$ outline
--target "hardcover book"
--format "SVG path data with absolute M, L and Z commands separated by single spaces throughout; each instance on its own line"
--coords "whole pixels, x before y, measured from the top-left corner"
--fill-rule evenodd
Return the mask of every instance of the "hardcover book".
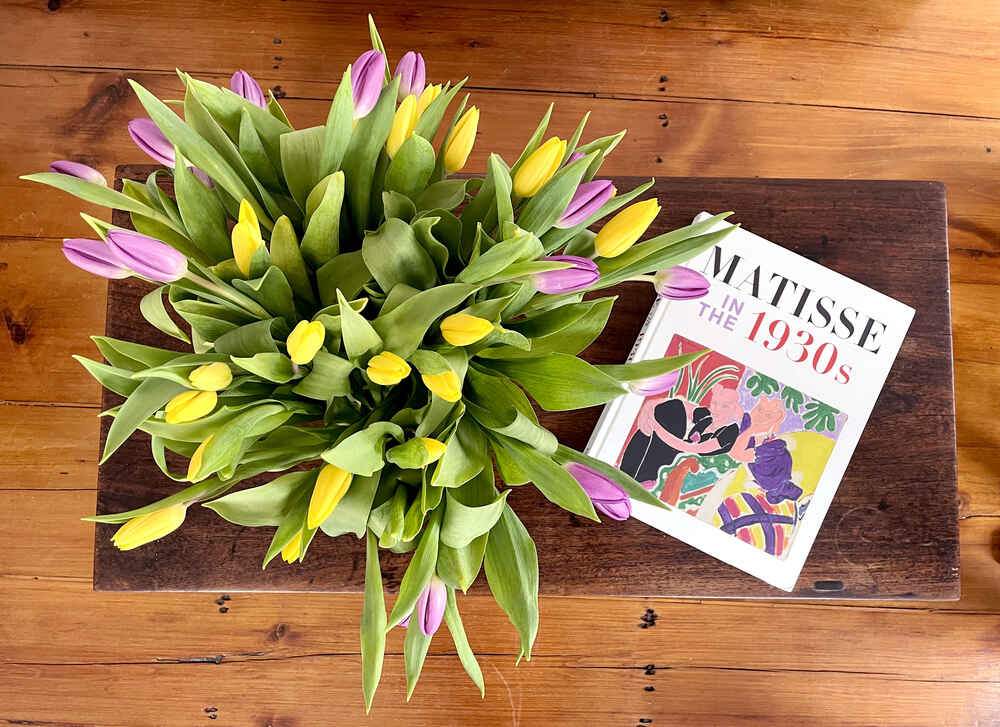
M 741 228 L 687 264 L 710 280 L 709 294 L 695 300 L 657 299 L 630 355 L 630 362 L 703 351 L 699 357 L 658 384 L 656 394 L 646 395 L 641 386 L 607 406 L 588 445 L 588 454 L 620 467 L 655 494 L 667 510 L 633 500 L 632 516 L 782 590 L 792 590 L 912 320 L 914 309 Z

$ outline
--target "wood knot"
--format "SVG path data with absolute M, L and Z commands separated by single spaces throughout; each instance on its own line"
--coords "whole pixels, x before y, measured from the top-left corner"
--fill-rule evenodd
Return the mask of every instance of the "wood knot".
M 10 338 L 13 343 L 19 345 L 26 343 L 30 333 L 30 320 L 17 320 L 9 309 L 3 310 L 3 318 Z
M 268 635 L 268 640 L 274 643 L 278 642 L 284 638 L 288 631 L 288 626 L 284 623 L 279 623 L 274 625 Z

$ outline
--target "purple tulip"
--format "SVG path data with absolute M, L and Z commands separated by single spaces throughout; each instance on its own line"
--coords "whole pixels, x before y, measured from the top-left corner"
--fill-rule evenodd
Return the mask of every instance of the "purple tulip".
M 700 298 L 707 294 L 710 286 L 709 282 L 701 273 L 683 266 L 675 266 L 658 272 L 654 277 L 654 285 L 658 296 L 672 300 L 690 300 Z
M 230 83 L 230 89 L 235 93 L 257 106 L 261 108 L 266 108 L 267 102 L 265 95 L 257 81 L 248 73 L 242 69 L 235 72 L 231 78 Z
M 380 52 L 375 50 L 370 50 L 360 55 L 352 66 L 351 75 L 351 83 L 354 105 L 354 118 L 359 119 L 365 117 L 371 112 L 379 98 L 384 80 L 386 63 L 384 55 Z
M 419 596 L 414 611 L 418 621 L 418 625 L 424 636 L 431 636 L 436 632 L 442 620 L 447 600 L 447 590 L 445 584 L 437 575 L 433 575 L 430 582 Z
M 418 96 L 424 91 L 426 75 L 425 64 L 422 55 L 413 51 L 409 51 L 400 59 L 393 77 L 400 77 L 399 98 L 401 99 L 410 94 Z
M 585 152 L 579 151 L 574 151 L 568 158 L 565 163 L 567 165 L 573 162 L 586 156 Z
M 533 276 L 533 285 L 538 292 L 556 294 L 575 292 L 587 288 L 597 281 L 601 277 L 595 262 L 587 258 L 567 255 L 540 257 L 540 261 L 571 263 L 572 267 L 538 273 Z
M 131 272 L 120 264 L 107 245 L 100 241 L 80 238 L 63 239 L 62 252 L 70 263 L 88 272 L 107 278 L 124 278 L 130 276 Z
M 75 177 L 94 183 L 107 186 L 106 178 L 97 170 L 85 164 L 80 163 L 67 160 L 58 160 L 50 164 L 50 169 L 52 172 L 64 174 Z
M 597 511 L 612 519 L 621 521 L 629 518 L 631 514 L 631 501 L 626 492 L 615 482 L 588 466 L 575 462 L 565 464 L 566 469 L 579 483 L 590 498 Z
M 156 239 L 133 231 L 121 229 L 111 229 L 107 235 L 108 247 L 119 263 L 137 274 L 150 280 L 167 283 L 175 281 L 183 277 L 187 270 L 187 259 L 183 254 L 172 247 Z
M 574 227 L 584 222 L 598 212 L 603 205 L 615 195 L 616 189 L 609 180 L 598 180 L 580 184 L 566 209 L 554 226 L 561 229 Z
M 632 393 L 645 397 L 655 396 L 670 391 L 675 385 L 680 377 L 681 370 L 676 370 L 661 375 L 640 380 L 629 382 L 628 386 Z
M 128 133 L 143 152 L 164 166 L 171 168 L 175 166 L 174 146 L 161 131 L 151 118 L 135 118 L 128 123 Z

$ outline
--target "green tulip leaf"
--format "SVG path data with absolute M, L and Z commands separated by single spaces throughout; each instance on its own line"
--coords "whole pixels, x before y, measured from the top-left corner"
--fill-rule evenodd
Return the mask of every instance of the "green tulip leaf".
M 404 358 L 409 357 L 419 346 L 432 323 L 453 308 L 457 307 L 470 295 L 476 291 L 478 286 L 453 283 L 440 285 L 421 292 L 409 298 L 390 312 L 375 319 L 372 324 L 381 337 L 384 348 Z
M 370 710 L 374 695 L 381 677 L 384 657 L 386 637 L 386 614 L 378 552 L 378 546 L 374 535 L 368 531 L 366 538 L 365 592 L 361 623 L 362 682 L 366 708 L 366 713 Z
M 285 133 L 280 136 L 280 144 L 281 165 L 285 181 L 296 203 L 304 210 L 306 205 L 306 198 L 322 177 L 322 153 L 326 130 L 322 125 Z
M 324 129 L 323 147 L 320 163 L 321 174 L 331 174 L 339 169 L 350 140 L 353 128 L 354 104 L 351 83 L 351 67 L 349 66 L 345 71 L 333 99 Z
M 552 353 L 540 358 L 502 360 L 498 359 L 490 360 L 489 367 L 510 377 L 525 389 L 543 409 L 551 411 L 571 410 L 604 404 L 625 393 L 623 386 L 613 378 L 592 365 L 572 355 L 561 353 Z
M 390 218 L 385 221 L 377 231 L 366 234 L 362 243 L 362 252 L 366 266 L 383 291 L 390 292 L 398 283 L 404 283 L 419 290 L 423 290 L 433 287 L 437 278 L 436 268 L 432 259 L 417 240 L 414 230 L 409 224 L 397 218 Z
M 538 563 L 535 545 L 527 531 L 510 506 L 506 504 L 501 518 L 489 533 L 484 563 L 488 583 L 497 603 L 506 613 L 520 635 L 520 657 L 530 660 L 532 647 L 537 633 L 539 617 L 538 608 Z
M 332 538 L 343 534 L 352 533 L 359 538 L 363 538 L 366 530 L 369 517 L 380 479 L 377 475 L 367 476 L 355 475 L 347 492 L 337 505 L 332 514 L 320 525 L 323 532 Z
M 406 616 L 412 612 L 421 593 L 428 584 L 434 572 L 437 559 L 441 521 L 441 508 L 431 512 L 419 544 L 405 572 L 400 584 L 399 593 L 387 623 L 387 628 L 392 628 L 401 622 Z
M 274 383 L 286 383 L 300 376 L 290 359 L 285 354 L 272 352 L 270 353 L 259 353 L 249 357 L 232 357 L 233 363 L 251 373 Z
M 447 602 L 444 614 L 444 620 L 451 634 L 461 663 L 466 672 L 480 691 L 481 697 L 485 697 L 485 685 L 481 669 L 469 644 L 457 606 L 455 590 L 449 587 L 447 597 Z
M 425 138 L 417 134 L 411 134 L 400 147 L 390 163 L 385 175 L 385 189 L 402 194 L 411 199 L 416 199 L 426 187 L 434 168 L 435 156 L 433 147 Z
M 345 179 L 343 171 L 338 171 L 320 181 L 310 194 L 307 206 L 308 221 L 301 245 L 302 256 L 314 268 L 319 268 L 336 256 L 339 251 L 340 221 L 344 197 Z M 317 205 L 310 214 L 309 207 Z
M 407 627 L 404 639 L 404 662 L 407 686 L 406 700 L 409 701 L 418 681 L 432 637 L 424 635 L 419 625 L 417 618 L 412 618 Z
M 279 526 L 286 515 L 291 505 L 304 488 L 310 489 L 318 473 L 314 471 L 292 472 L 281 476 L 264 485 L 242 490 L 202 504 L 224 519 L 232 523 L 248 527 Z
M 175 382 L 159 378 L 150 378 L 142 381 L 138 387 L 132 392 L 118 411 L 109 429 L 99 464 L 103 464 L 131 435 L 143 421 L 165 405 L 172 398 L 186 389 Z
M 465 201 L 468 180 L 462 179 L 451 179 L 433 183 L 427 187 L 414 199 L 417 211 L 436 209 L 453 210 Z
M 402 428 L 390 422 L 380 421 L 371 424 L 365 428 L 349 436 L 338 444 L 322 453 L 322 458 L 327 462 L 335 465 L 349 472 L 369 477 L 385 465 L 384 457 L 385 439 L 390 436 L 397 441 L 402 441 L 404 436 Z
M 351 307 L 342 293 L 338 289 L 337 294 L 340 307 L 340 320 L 345 351 L 350 359 L 356 359 L 369 352 L 381 347 L 383 342 L 376 330 L 369 321 Z
M 354 364 L 347 360 L 321 349 L 316 355 L 311 363 L 311 371 L 293 388 L 293 392 L 303 397 L 327 401 L 335 397 L 347 396 L 351 394 L 350 374 L 355 368 Z

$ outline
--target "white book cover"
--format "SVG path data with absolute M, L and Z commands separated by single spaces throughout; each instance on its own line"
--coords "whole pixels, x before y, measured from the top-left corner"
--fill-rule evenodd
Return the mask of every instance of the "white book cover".
M 586 449 L 590 455 L 617 466 L 651 490 L 668 510 L 633 500 L 632 516 L 778 588 L 792 590 L 912 320 L 914 309 L 741 228 L 685 265 L 704 274 L 711 284 L 707 296 L 687 301 L 657 300 L 628 360 L 639 361 L 705 350 L 704 354 L 678 372 L 665 392 L 645 397 L 631 393 L 608 404 Z

